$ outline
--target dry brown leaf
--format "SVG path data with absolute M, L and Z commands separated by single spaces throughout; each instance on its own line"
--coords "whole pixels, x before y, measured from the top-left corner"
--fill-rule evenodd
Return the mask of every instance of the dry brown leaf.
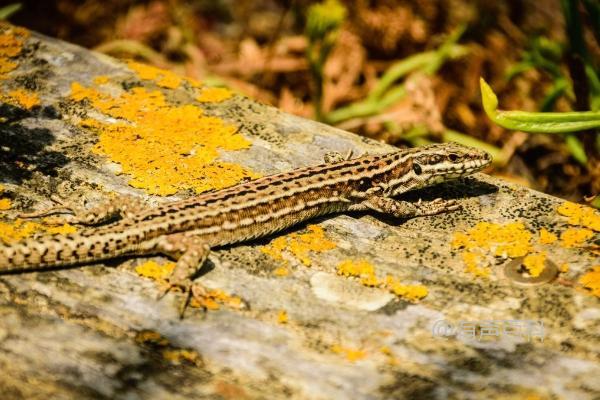
M 342 30 L 339 34 L 337 43 L 326 63 L 324 70 L 324 93 L 322 101 L 323 110 L 327 112 L 331 110 L 339 103 L 351 101 L 355 99 L 348 96 L 353 92 L 352 87 L 356 85 L 363 69 L 366 56 L 364 48 L 359 38 L 348 30 Z
M 144 42 L 166 31 L 171 24 L 171 20 L 168 7 L 163 1 L 154 1 L 146 5 L 139 5 L 132 7 L 124 17 L 119 18 L 115 28 L 115 33 L 116 37 Z

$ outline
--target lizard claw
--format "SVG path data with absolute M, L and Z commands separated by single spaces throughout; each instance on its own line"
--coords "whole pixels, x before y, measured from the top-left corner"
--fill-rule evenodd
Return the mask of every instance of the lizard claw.
M 191 299 L 193 294 L 193 285 L 191 280 L 187 279 L 181 282 L 174 282 L 168 281 L 165 287 L 161 290 L 157 296 L 157 300 L 160 300 L 175 287 L 181 289 L 185 297 L 181 304 L 179 308 L 179 313 L 180 319 L 183 319 L 186 310 L 189 305 Z

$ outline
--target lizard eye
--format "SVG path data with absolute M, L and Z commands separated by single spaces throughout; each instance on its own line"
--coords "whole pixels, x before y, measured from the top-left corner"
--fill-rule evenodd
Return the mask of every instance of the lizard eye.
M 450 153 L 448 156 L 449 160 L 452 162 L 456 162 L 458 159 L 459 158 L 457 154 L 453 153 Z
M 415 174 L 420 175 L 422 173 L 422 169 L 420 165 L 416 163 L 414 163 L 413 166 L 413 170 Z

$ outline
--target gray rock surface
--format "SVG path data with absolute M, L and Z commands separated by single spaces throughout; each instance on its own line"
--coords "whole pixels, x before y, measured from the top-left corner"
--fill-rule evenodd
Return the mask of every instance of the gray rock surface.
M 387 398 L 600 398 L 600 302 L 578 281 L 600 261 L 593 247 L 599 233 L 575 247 L 537 243 L 541 227 L 558 235 L 572 227 L 556 210 L 564 201 L 482 174 L 425 191 L 418 197 L 461 197 L 465 208 L 451 214 L 401 221 L 365 214 L 339 215 L 310 222 L 324 229 L 324 239 L 334 244 L 330 250 L 306 252 L 310 267 L 298 255 L 286 250 L 281 259 L 265 254 L 275 237 L 214 251 L 216 261 L 198 279 L 207 286 L 241 298 L 243 307 L 222 304 L 215 310 L 191 309 L 183 321 L 176 314 L 181 297 L 174 292 L 157 302 L 160 284 L 137 274 L 134 267 L 150 259 L 131 259 L 59 270 L 0 275 L 0 389 L 3 398 L 195 399 L 200 398 L 382 399 Z M 151 204 L 192 195 L 189 189 L 164 198 L 127 185 L 130 176 L 116 174 L 122 166 L 92 150 L 99 134 L 80 122 L 87 117 L 114 123 L 89 102 L 72 99 L 72 82 L 95 88 L 94 77 L 109 77 L 102 90 L 115 96 L 138 87 L 161 91 L 172 105 L 192 104 L 232 126 L 252 145 L 237 151 L 220 151 L 219 160 L 238 164 L 255 174 L 267 174 L 320 163 L 327 150 L 355 154 L 388 152 L 392 148 L 318 123 L 291 116 L 237 95 L 221 102 L 199 103 L 193 99 L 198 88 L 185 84 L 170 90 L 137 75 L 120 62 L 69 44 L 33 33 L 28 35 L 2 25 L 3 34 L 22 40 L 19 51 L 4 50 L 4 60 L 18 64 L 0 79 L 3 103 L 0 109 L 0 198 L 10 199 L 10 207 L 0 215 L 5 227 L 13 222 L 20 211 L 52 207 L 51 194 L 68 201 L 97 203 L 110 192 L 140 196 Z M 499 228 L 518 221 L 557 267 L 567 263 L 570 269 L 549 283 L 521 286 L 501 273 L 512 258 L 492 257 L 488 278 L 465 271 L 464 250 L 450 245 L 457 232 L 468 232 L 484 220 Z M 337 268 L 344 260 L 369 262 L 379 279 L 389 275 L 402 283 L 425 285 L 429 295 L 414 303 L 379 287 L 366 287 L 359 279 L 338 275 Z M 502 324 L 509 320 L 528 321 L 545 329 L 539 336 L 525 337 L 504 332 L 489 334 L 489 321 Z M 28 108 L 8 93 L 18 89 L 37 94 L 40 104 Z M 456 329 L 477 325 L 473 334 L 442 336 L 441 328 Z M 305 224 L 283 234 L 290 238 L 311 234 Z

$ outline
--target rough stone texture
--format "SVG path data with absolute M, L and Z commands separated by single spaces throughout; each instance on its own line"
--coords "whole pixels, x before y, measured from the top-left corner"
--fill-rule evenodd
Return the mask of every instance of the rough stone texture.
M 277 277 L 273 271 L 284 264 L 259 250 L 273 238 L 214 251 L 221 265 L 213 265 L 199 279 L 207 285 L 241 297 L 247 307 L 240 310 L 225 306 L 215 311 L 191 310 L 183 321 L 177 317 L 178 294 L 170 294 L 160 302 L 155 299 L 161 287 L 154 281 L 137 275 L 130 260 L 51 271 L 0 276 L 0 389 L 3 398 L 167 398 L 171 399 L 216 398 L 368 399 L 401 398 L 512 398 L 598 398 L 600 394 L 600 302 L 579 286 L 577 279 L 598 262 L 590 249 L 551 247 L 548 255 L 557 266 L 567 262 L 571 269 L 552 283 L 528 287 L 517 286 L 499 272 L 509 260 L 499 258 L 487 280 L 466 272 L 459 252 L 449 245 L 455 231 L 467 231 L 482 220 L 498 223 L 521 221 L 534 233 L 541 227 L 558 230 L 567 228 L 566 220 L 555 212 L 561 200 L 481 174 L 421 193 L 421 197 L 463 197 L 465 209 L 449 214 L 403 221 L 365 214 L 341 215 L 315 221 L 337 247 L 325 252 L 310 254 L 311 268 L 288 256 L 289 276 Z M 13 219 L 20 210 L 51 207 L 50 193 L 78 201 L 83 197 L 98 201 L 97 188 L 145 197 L 151 203 L 165 200 L 128 186 L 126 177 L 115 175 L 107 160 L 88 151 L 97 137 L 72 122 L 90 110 L 69 100 L 71 81 L 90 83 L 92 76 L 105 75 L 124 89 L 140 83 L 123 64 L 87 50 L 32 33 L 17 60 L 19 65 L 0 85 L 4 92 L 26 85 L 40 95 L 41 106 L 28 109 L 2 104 L 0 180 L 14 207 L 2 214 L 5 221 Z M 289 115 L 238 96 L 226 101 L 203 106 L 207 113 L 234 125 L 253 143 L 249 149 L 222 153 L 220 158 L 265 174 L 321 163 L 325 151 L 386 152 L 391 148 L 342 131 Z M 544 340 L 503 335 L 491 340 L 436 336 L 432 330 L 442 319 L 451 323 L 517 320 L 543 321 Z M 363 287 L 357 280 L 336 275 L 337 264 L 345 260 L 369 260 L 380 277 L 389 274 L 404 282 L 426 285 L 429 295 L 414 305 L 380 288 Z M 198 355 L 176 362 L 167 354 L 182 350 Z M 187 99 L 186 89 L 162 90 L 175 98 Z M 14 154 L 35 170 L 14 167 Z M 285 309 L 289 321 L 280 324 L 277 314 Z M 292 232 L 304 232 L 306 225 L 300 225 Z

